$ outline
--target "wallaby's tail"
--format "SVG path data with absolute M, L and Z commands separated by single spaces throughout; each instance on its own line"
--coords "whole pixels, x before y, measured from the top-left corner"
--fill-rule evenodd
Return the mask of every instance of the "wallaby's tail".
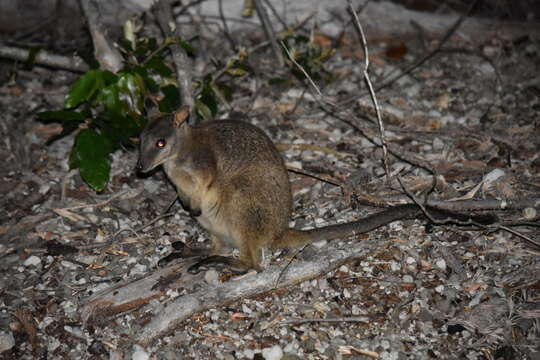
M 330 240 L 365 233 L 392 222 L 398 220 L 417 217 L 422 214 L 421 208 L 414 204 L 409 204 L 392 207 L 353 222 L 331 225 L 320 228 L 305 230 L 288 229 L 282 237 L 275 242 L 275 247 L 291 247 L 300 246 L 311 242 L 323 240 Z M 491 215 L 469 215 L 450 212 L 443 210 L 428 207 L 427 210 L 432 218 L 445 222 L 448 221 L 460 224 L 473 222 L 483 224 L 490 224 L 496 222 L 497 218 Z
M 282 238 L 276 243 L 276 247 L 291 247 L 300 246 L 311 242 L 323 240 L 330 240 L 368 232 L 387 224 L 397 220 L 413 217 L 420 212 L 419 206 L 412 205 L 404 205 L 393 207 L 352 222 L 332 225 L 308 230 L 304 230 L 288 229 Z

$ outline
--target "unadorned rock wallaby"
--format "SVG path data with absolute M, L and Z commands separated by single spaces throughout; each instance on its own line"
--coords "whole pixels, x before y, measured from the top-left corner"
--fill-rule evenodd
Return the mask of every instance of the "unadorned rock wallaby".
M 403 205 L 394 207 L 356 221 L 309 230 L 297 230 L 288 227 L 292 205 L 292 195 L 287 171 L 282 158 L 271 140 L 262 130 L 245 122 L 228 120 L 207 122 L 191 127 L 186 120 L 190 110 L 183 106 L 174 116 L 166 116 L 149 123 L 141 134 L 140 155 L 137 167 L 140 172 L 147 172 L 162 164 L 168 177 L 175 186 L 182 205 L 211 235 L 212 248 L 208 256 L 191 267 L 189 272 L 198 272 L 202 267 L 215 266 L 225 267 L 236 273 L 243 273 L 250 269 L 260 269 L 263 248 L 293 247 L 320 240 L 329 240 L 367 232 L 396 220 L 414 216 L 422 213 L 417 205 Z M 224 245 L 239 248 L 240 259 L 221 255 Z

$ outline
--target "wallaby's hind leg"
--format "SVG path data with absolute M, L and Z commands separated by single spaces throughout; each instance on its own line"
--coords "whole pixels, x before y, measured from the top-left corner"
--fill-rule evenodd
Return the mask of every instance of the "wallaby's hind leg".
M 212 255 L 219 254 L 224 250 L 225 246 L 221 240 L 212 234 L 211 239 L 212 243 L 210 248 L 204 247 L 188 247 L 184 245 L 185 244 L 179 241 L 172 244 L 174 251 L 165 257 L 158 261 L 158 266 L 163 266 L 167 264 L 176 259 L 195 257 L 208 257 Z
M 248 266 L 239 260 L 229 256 L 216 255 L 212 255 L 201 260 L 196 263 L 188 268 L 188 272 L 194 274 L 198 273 L 203 270 L 210 268 L 220 269 L 227 269 L 234 273 L 239 275 L 244 274 L 249 270 L 249 266 Z
M 257 246 L 258 242 L 254 241 L 244 240 L 239 243 L 243 245 L 240 248 L 240 260 L 229 256 L 213 255 L 199 261 L 193 265 L 188 270 L 189 273 L 199 273 L 202 269 L 207 268 L 227 269 L 236 274 L 243 274 L 252 269 L 260 270 L 260 265 L 262 254 L 262 249 Z

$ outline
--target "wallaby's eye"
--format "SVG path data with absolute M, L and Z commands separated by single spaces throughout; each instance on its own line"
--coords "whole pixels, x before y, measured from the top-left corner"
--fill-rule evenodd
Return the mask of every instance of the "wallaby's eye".
M 156 147 L 161 148 L 165 147 L 166 145 L 166 141 L 163 139 L 159 139 L 156 143 Z

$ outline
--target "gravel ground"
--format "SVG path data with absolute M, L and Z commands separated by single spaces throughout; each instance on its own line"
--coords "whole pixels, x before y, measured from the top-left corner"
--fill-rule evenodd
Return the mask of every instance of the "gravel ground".
M 540 249 L 522 238 L 505 231 L 488 232 L 453 226 L 434 226 L 418 220 L 399 221 L 360 238 L 367 244 L 355 259 L 318 278 L 195 314 L 166 336 L 143 348 L 133 340 L 152 316 L 154 307 L 173 296 L 175 289 L 139 309 L 110 317 L 104 325 L 85 324 L 79 316 L 86 297 L 119 283 L 144 277 L 156 270 L 157 261 L 171 251 L 171 242 L 205 242 L 206 234 L 176 203 L 174 216 L 159 220 L 143 230 L 136 230 L 166 210 L 176 194 L 160 170 L 143 179 L 135 173 L 136 152 L 115 152 L 111 183 L 103 194 L 94 194 L 66 164 L 73 136 L 45 146 L 46 139 L 55 131 L 54 125 L 43 125 L 35 120 L 36 112 L 59 108 L 75 76 L 66 72 L 36 68 L 32 71 L 19 70 L 18 75 L 0 86 L 1 131 L 0 208 L 0 357 L 7 359 L 123 359 L 411 359 L 540 359 Z M 497 39 L 475 50 L 484 57 L 466 54 L 467 44 L 451 44 L 464 50 L 441 54 L 377 95 L 387 120 L 387 140 L 419 155 L 433 164 L 444 179 L 444 185 L 431 196 L 446 199 L 469 196 L 475 199 L 540 198 L 540 43 L 532 37 L 512 44 Z M 262 128 L 279 145 L 287 165 L 343 181 L 375 198 L 389 200 L 401 193 L 398 184 L 384 184 L 381 151 L 344 122 L 324 112 L 298 81 L 275 87 L 267 83 L 275 72 L 269 51 L 253 57 L 260 76 L 238 80 L 231 111 L 220 115 L 248 121 Z M 305 228 L 355 219 L 375 211 L 345 197 L 340 188 L 305 176 L 291 173 L 295 201 L 292 227 Z M 350 102 L 363 92 L 361 61 L 341 47 L 324 66 L 337 78 L 323 89 L 327 96 L 356 114 L 364 112 L 369 96 Z M 373 44 L 371 74 L 376 85 L 387 74 L 398 72 L 422 53 L 420 45 L 411 41 L 400 59 L 387 58 L 382 44 Z M 431 179 L 423 170 L 391 158 L 391 171 L 404 167 L 403 179 L 411 188 Z M 496 214 L 505 220 L 538 222 L 538 206 L 524 211 L 500 211 Z M 357 238 L 309 246 L 297 256 L 307 259 L 322 248 L 344 248 Z M 287 263 L 296 252 L 279 250 L 266 256 L 270 264 Z M 538 228 L 522 226 L 512 229 L 539 243 Z M 98 247 L 121 229 L 112 246 Z M 498 83 L 493 64 L 502 78 Z

